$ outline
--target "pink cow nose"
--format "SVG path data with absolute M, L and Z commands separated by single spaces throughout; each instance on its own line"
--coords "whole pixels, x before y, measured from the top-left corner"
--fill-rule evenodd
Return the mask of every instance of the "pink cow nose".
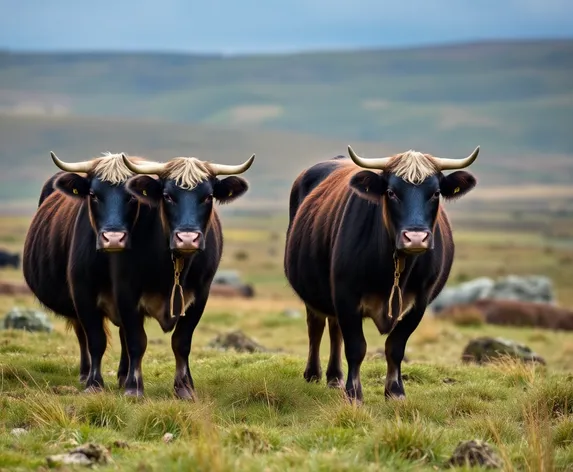
M 103 232 L 101 235 L 102 247 L 105 249 L 123 249 L 126 247 L 127 237 L 127 232 Z
M 175 232 L 175 248 L 183 250 L 194 250 L 199 249 L 201 244 L 202 238 L 202 234 L 199 232 Z
M 428 249 L 430 245 L 431 238 L 430 237 L 430 232 L 424 231 L 402 231 L 401 238 L 402 248 L 407 250 L 416 251 L 424 251 Z

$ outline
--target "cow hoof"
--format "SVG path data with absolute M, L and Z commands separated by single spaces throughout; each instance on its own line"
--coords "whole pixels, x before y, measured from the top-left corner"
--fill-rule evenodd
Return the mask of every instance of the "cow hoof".
M 341 379 L 332 379 L 327 382 L 327 387 L 337 389 L 344 389 L 345 387 L 344 381 Z
M 85 385 L 86 381 L 87 383 L 88 375 L 86 374 L 81 374 L 79 377 L 79 381 L 80 383 Z
M 319 383 L 322 377 L 322 372 L 318 371 L 311 371 L 308 369 L 304 372 L 303 376 L 306 381 L 310 383 Z
M 175 388 L 175 393 L 176 397 L 180 399 L 187 400 L 195 401 L 197 399 L 193 390 L 187 387 L 178 387 L 180 388 Z
M 352 405 L 353 405 L 357 407 L 361 407 L 363 404 L 363 399 L 354 397 L 351 397 L 347 395 L 346 397 L 351 406 Z
M 125 387 L 126 379 L 128 377 L 124 376 L 120 376 L 119 378 L 118 376 L 118 387 L 121 389 Z
M 406 397 L 404 394 L 400 394 L 396 393 L 395 394 L 389 393 L 385 393 L 385 396 L 386 400 L 394 400 L 403 401 L 407 398 Z
M 355 392 L 350 392 L 346 391 L 346 396 L 347 400 L 351 405 L 362 406 L 363 402 L 363 399 L 361 393 L 358 397 Z
M 129 388 L 125 390 L 124 395 L 129 397 L 140 398 L 144 396 L 143 390 L 141 390 L 134 388 Z
M 89 394 L 95 394 L 103 392 L 103 387 L 94 385 L 87 387 L 84 391 L 84 393 Z

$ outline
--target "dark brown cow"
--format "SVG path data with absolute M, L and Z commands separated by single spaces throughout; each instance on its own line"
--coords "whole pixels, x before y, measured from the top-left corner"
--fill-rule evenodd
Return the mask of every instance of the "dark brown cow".
M 477 158 L 479 148 L 463 160 L 444 159 L 412 151 L 381 159 L 364 159 L 356 155 L 349 145 L 350 161 L 340 156 L 317 164 L 302 172 L 293 184 L 290 197 L 290 220 L 287 232 L 285 256 L 285 273 L 292 287 L 306 305 L 309 342 L 309 356 L 304 376 L 308 381 L 321 379 L 319 349 L 327 317 L 331 342 L 330 357 L 326 374 L 329 385 L 336 386 L 343 384 L 341 364 L 341 344 L 343 339 L 349 368 L 345 389 L 350 399 L 362 400 L 360 367 L 366 353 L 366 343 L 362 325 L 364 317 L 372 318 L 381 334 L 389 333 L 385 349 L 388 368 L 385 387 L 386 396 L 401 397 L 405 396 L 401 373 L 401 365 L 407 340 L 418 325 L 427 306 L 441 291 L 449 275 L 454 255 L 454 246 L 449 221 L 440 203 L 440 196 L 449 199 L 462 197 L 476 185 L 476 179 L 466 171 L 458 171 L 445 176 L 441 171 L 465 168 Z
M 103 386 L 100 363 L 106 347 L 108 336 L 107 328 L 103 320 L 106 306 L 110 304 L 103 295 L 111 292 L 113 284 L 112 280 L 111 259 L 120 257 L 123 250 L 130 248 L 133 238 L 137 240 L 146 237 L 141 222 L 150 217 L 152 210 L 140 205 L 125 189 L 125 181 L 134 174 L 124 165 L 122 155 L 107 153 L 102 157 L 78 163 L 65 163 L 52 153 L 52 161 L 65 172 L 58 172 L 47 180 L 42 189 L 37 211 L 28 229 L 23 252 L 23 274 L 28 285 L 41 304 L 58 315 L 65 317 L 69 326 L 74 328 L 80 347 L 80 379 L 89 389 Z M 124 330 L 120 326 L 120 336 L 122 340 L 122 352 L 118 372 L 120 386 L 124 383 L 130 361 L 123 342 Z M 119 326 L 117 317 L 111 316 L 113 322 Z M 142 158 L 132 156 L 135 161 L 142 162 Z
M 130 327 L 131 336 L 126 338 L 127 348 L 134 366 L 133 374 L 138 391 L 143 392 L 141 361 L 146 349 L 146 337 L 144 329 L 144 313 L 159 320 L 169 316 L 173 309 L 176 322 L 171 342 L 176 364 L 174 384 L 175 393 L 179 398 L 194 399 L 195 393 L 189 362 L 193 333 L 201 318 L 208 299 L 211 284 L 219 265 L 223 248 L 223 236 L 220 220 L 215 207 L 215 202 L 230 203 L 248 191 L 248 183 L 242 178 L 232 174 L 240 174 L 247 171 L 255 159 L 253 155 L 241 165 L 225 165 L 205 162 L 192 157 L 175 158 L 165 163 L 136 163 L 125 158 L 124 162 L 134 173 L 150 175 L 138 175 L 130 179 L 126 186 L 129 192 L 143 204 L 156 209 L 157 219 L 148 228 L 146 237 L 147 257 L 139 256 L 140 262 L 132 261 L 137 270 L 122 286 L 125 300 L 138 301 L 143 309 L 139 312 L 126 310 L 120 313 L 122 323 Z
M 474 318 L 480 318 L 485 323 L 497 325 L 539 327 L 548 329 L 569 331 L 573 330 L 573 311 L 545 303 L 526 302 L 513 300 L 481 299 L 473 302 L 453 305 L 441 311 L 439 317 L 441 319 L 461 319 L 465 316 L 477 315 Z

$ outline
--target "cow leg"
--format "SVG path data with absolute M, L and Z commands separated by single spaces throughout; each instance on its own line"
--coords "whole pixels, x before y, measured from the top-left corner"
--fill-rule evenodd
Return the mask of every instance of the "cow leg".
M 401 372 L 401 363 L 404 357 L 406 344 L 408 339 L 420 323 L 426 308 L 426 304 L 420 304 L 413 307 L 397 324 L 388 337 L 385 344 L 385 352 L 387 364 L 387 372 L 385 384 L 385 398 L 405 398 L 405 392 Z
M 78 318 L 70 321 L 71 322 L 79 344 L 80 350 L 80 373 L 79 378 L 80 382 L 85 384 L 88 378 L 90 371 L 90 363 L 91 365 L 86 335 L 82 326 Z
M 320 360 L 320 347 L 322 338 L 326 323 L 324 317 L 315 314 L 312 310 L 307 307 L 307 324 L 309 343 L 309 349 L 307 363 L 303 376 L 307 382 L 319 382 L 322 377 L 322 372 Z
M 121 354 L 117 375 L 118 381 L 118 385 L 120 389 L 125 387 L 126 380 L 128 375 L 129 367 L 129 358 L 125 336 L 125 331 L 123 327 L 120 327 L 119 332 L 121 344 Z
M 328 320 L 330 340 L 330 355 L 326 373 L 327 381 L 327 386 L 332 387 L 339 388 L 344 386 L 344 378 L 342 370 L 342 360 L 341 356 L 342 338 L 341 330 L 337 319 L 333 317 L 329 317 Z
M 118 305 L 121 315 L 122 326 L 125 340 L 126 349 L 129 359 L 129 367 L 124 385 L 125 389 L 125 395 L 129 396 L 140 397 L 144 395 L 144 385 L 142 371 L 142 360 L 146 350 L 147 344 L 147 337 L 144 328 L 144 316 L 135 309 L 135 304 L 128 304 L 124 302 L 119 302 Z
M 342 292 L 336 295 L 335 302 L 336 311 L 345 349 L 345 354 L 348 365 L 348 375 L 346 383 L 346 392 L 350 401 L 354 400 L 358 403 L 361 403 L 363 399 L 360 377 L 360 368 L 366 354 L 367 345 L 363 330 L 363 322 L 361 313 L 358 311 L 359 301 L 347 293 Z
M 91 363 L 88 377 L 86 383 L 86 392 L 94 392 L 103 390 L 104 386 L 104 382 L 101 372 L 101 362 L 107 346 L 107 336 L 104 327 L 104 317 L 102 311 L 95 307 L 95 300 L 91 303 L 85 303 L 81 302 L 77 305 L 81 323 L 86 336 Z M 79 297 L 75 300 L 82 300 Z
M 179 318 L 172 337 L 171 342 L 176 364 L 176 368 L 174 382 L 174 388 L 175 394 L 179 399 L 195 400 L 195 395 L 194 384 L 189 365 L 189 357 L 191 349 L 192 339 L 193 333 L 201 318 L 208 298 L 208 292 L 196 297 L 194 303 L 187 308 L 185 315 Z

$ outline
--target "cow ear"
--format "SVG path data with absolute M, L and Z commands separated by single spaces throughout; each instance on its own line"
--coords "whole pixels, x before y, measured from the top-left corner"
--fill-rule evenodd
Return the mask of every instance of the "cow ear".
M 221 180 L 217 179 L 214 185 L 213 196 L 221 204 L 229 203 L 244 194 L 248 189 L 248 183 L 242 178 L 236 176 L 232 176 Z
M 125 189 L 142 203 L 154 206 L 158 204 L 162 197 L 162 185 L 158 180 L 146 175 L 137 175 L 131 178 L 126 182 Z
M 457 171 L 445 176 L 440 179 L 440 191 L 442 196 L 447 200 L 454 200 L 462 197 L 474 188 L 477 183 L 476 178 L 468 172 L 464 171 Z
M 54 182 L 54 188 L 70 196 L 78 198 L 83 198 L 87 197 L 90 191 L 90 184 L 88 179 L 72 172 L 63 172 Z
M 374 203 L 380 203 L 382 195 L 385 191 L 387 186 L 386 179 L 382 176 L 371 171 L 360 171 L 351 178 L 349 186 L 352 190 L 361 197 Z

